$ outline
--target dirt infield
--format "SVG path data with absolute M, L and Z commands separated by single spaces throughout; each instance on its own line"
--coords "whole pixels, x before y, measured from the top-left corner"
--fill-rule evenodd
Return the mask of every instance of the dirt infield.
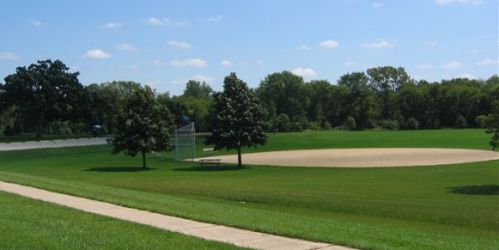
M 279 151 L 256 153 L 243 154 L 243 163 L 251 165 L 264 165 L 285 166 L 296 167 L 294 166 L 313 167 L 386 167 L 409 166 L 423 166 L 485 161 L 490 160 L 499 159 L 499 152 L 480 150 L 454 149 L 426 148 L 366 148 L 364 149 L 327 149 L 305 150 Z M 237 155 L 226 155 L 222 156 L 207 157 L 201 159 L 221 159 L 223 163 L 237 163 Z

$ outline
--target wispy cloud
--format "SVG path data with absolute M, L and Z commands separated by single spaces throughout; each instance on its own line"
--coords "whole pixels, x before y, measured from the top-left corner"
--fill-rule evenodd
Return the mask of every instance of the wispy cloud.
M 126 43 L 121 43 L 116 46 L 116 49 L 122 51 L 131 52 L 136 51 L 136 47 L 130 44 Z
M 186 67 L 201 68 L 206 67 L 207 63 L 205 60 L 197 58 L 192 58 L 194 59 L 176 59 L 171 61 L 170 64 L 171 66 L 176 67 Z
M 2 52 L 4 53 L 0 53 L 0 60 L 3 60 L 12 61 L 20 59 L 20 56 L 12 52 Z
M 102 24 L 102 28 L 113 29 L 119 28 L 123 26 L 123 24 L 119 22 L 109 22 L 107 23 L 103 25 Z
M 225 59 L 221 61 L 220 64 L 225 67 L 229 67 L 233 66 L 233 62 L 232 62 L 229 60 Z
M 324 40 L 326 41 L 322 41 L 320 44 L 321 47 L 327 48 L 331 49 L 336 48 L 340 45 L 339 44 L 337 41 L 333 40 Z
M 150 17 L 146 19 L 143 21 L 147 24 L 157 26 L 179 27 L 187 26 L 190 23 L 186 21 L 179 21 L 171 20 L 167 18 Z
M 224 18 L 224 16 L 222 15 L 218 15 L 220 16 L 211 16 L 204 19 L 205 22 L 219 22 L 223 20 Z
M 355 65 L 355 62 L 351 61 L 346 61 L 345 64 L 345 66 L 350 67 Z
M 41 21 L 37 20 L 33 20 L 31 23 L 33 27 L 41 27 L 43 24 Z
M 481 61 L 477 62 L 477 65 L 480 66 L 497 65 L 499 64 L 499 60 L 498 59 L 494 59 L 486 58 Z
M 444 6 L 454 4 L 467 4 L 478 5 L 482 4 L 482 0 L 435 0 L 435 2 L 437 5 Z
M 292 72 L 292 73 L 299 76 L 303 77 L 303 78 L 308 80 L 313 79 L 315 79 L 317 76 L 316 72 L 311 68 L 296 68 L 290 71 Z
M 384 3 L 380 2 L 376 2 L 372 4 L 372 6 L 371 4 L 372 8 L 379 9 L 384 7 Z
M 155 60 L 152 60 L 149 64 L 153 66 L 154 67 L 163 67 L 167 65 L 167 63 L 163 61 L 158 59 L 153 59 Z
M 421 64 L 416 66 L 418 67 L 416 68 L 421 69 L 429 69 L 433 68 L 433 65 L 431 64 Z
M 82 57 L 92 59 L 107 59 L 112 57 L 112 55 L 100 49 L 90 49 L 92 50 L 88 50 L 84 55 L 83 53 Z
M 304 51 L 308 51 L 312 49 L 308 46 L 306 45 L 302 45 L 298 47 L 297 50 Z
M 192 48 L 192 45 L 186 42 L 171 40 L 170 40 L 167 42 L 168 46 L 179 49 L 187 49 Z
M 441 65 L 441 67 L 445 69 L 454 70 L 462 67 L 463 65 L 464 64 L 458 61 L 451 61 L 451 62 L 444 64 Z
M 458 77 L 462 78 L 474 79 L 478 78 L 474 75 L 469 73 L 465 73 L 463 74 L 462 74 Z
M 207 75 L 195 75 L 193 78 L 194 80 L 202 82 L 206 82 L 206 83 L 210 84 L 214 82 L 214 77 Z
M 378 49 L 387 48 L 391 48 L 395 45 L 383 39 L 380 39 L 375 42 L 369 43 L 365 43 L 361 44 L 361 47 L 366 48 L 373 48 Z

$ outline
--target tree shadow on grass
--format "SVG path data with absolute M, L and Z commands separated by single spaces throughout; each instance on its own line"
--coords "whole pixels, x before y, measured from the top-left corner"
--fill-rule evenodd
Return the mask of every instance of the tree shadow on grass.
M 118 166 L 114 167 L 96 167 L 85 169 L 85 171 L 94 172 L 141 172 L 154 170 L 157 168 L 146 168 L 131 166 Z
M 449 193 L 463 194 L 470 195 L 499 195 L 499 185 L 474 185 L 472 186 L 467 186 L 453 187 L 447 188 Z
M 224 165 L 222 166 L 195 166 L 184 168 L 176 168 L 172 170 L 177 171 L 194 172 L 198 172 L 223 171 L 234 171 L 247 170 L 251 168 L 247 167 L 244 167 L 244 166 L 240 168 L 236 165 Z

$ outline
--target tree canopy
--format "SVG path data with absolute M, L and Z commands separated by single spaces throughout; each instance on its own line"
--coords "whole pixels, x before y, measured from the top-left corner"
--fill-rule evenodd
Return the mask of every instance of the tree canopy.
M 112 141 L 113 147 L 113 155 L 123 151 L 126 155 L 135 156 L 141 152 L 143 162 L 142 166 L 146 169 L 146 154 L 154 151 L 161 152 L 172 149 L 171 134 L 170 134 L 173 123 L 171 114 L 167 106 L 159 104 L 156 95 L 150 87 L 145 87 L 135 87 L 126 101 L 125 107 L 119 114 L 117 118 L 118 121 L 116 129 L 116 133 Z
M 246 83 L 238 78 L 234 72 L 229 75 L 224 80 L 223 92 L 217 93 L 215 95 L 214 111 L 215 115 L 212 127 L 212 135 L 207 139 L 207 143 L 214 144 L 216 150 L 223 149 L 237 149 L 238 153 L 238 166 L 242 167 L 241 152 L 241 147 L 252 147 L 265 144 L 267 137 L 264 132 L 266 125 L 264 118 L 264 111 L 254 93 L 248 88 Z
M 75 112 L 82 103 L 79 104 L 81 91 L 83 88 L 78 79 L 79 72 L 69 72 L 69 68 L 61 61 L 44 60 L 31 65 L 28 67 L 18 67 L 15 73 L 7 76 L 5 79 L 5 83 L 2 88 L 3 107 L 16 107 L 16 116 L 24 122 L 22 122 L 25 127 L 36 129 L 37 138 L 41 136 L 48 123 L 59 120 L 75 119 Z

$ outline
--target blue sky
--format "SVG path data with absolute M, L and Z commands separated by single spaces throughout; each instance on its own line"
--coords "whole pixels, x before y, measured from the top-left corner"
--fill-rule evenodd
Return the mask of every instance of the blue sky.
M 80 81 L 84 84 L 97 83 L 113 80 L 131 80 L 151 85 L 161 91 L 179 94 L 189 79 L 206 81 L 217 90 L 221 88 L 224 75 L 234 71 L 253 88 L 269 73 L 289 70 L 308 79 L 326 79 L 334 83 L 343 74 L 383 65 L 403 66 L 416 79 L 436 80 L 464 76 L 476 78 L 486 78 L 498 73 L 498 0 L 373 0 L 308 0 L 196 1 L 156 1 L 152 0 L 132 1 L 89 0 L 83 1 L 0 1 L 0 32 L 0 79 L 14 72 L 16 66 L 28 65 L 40 59 L 60 59 L 73 70 L 80 71 Z

